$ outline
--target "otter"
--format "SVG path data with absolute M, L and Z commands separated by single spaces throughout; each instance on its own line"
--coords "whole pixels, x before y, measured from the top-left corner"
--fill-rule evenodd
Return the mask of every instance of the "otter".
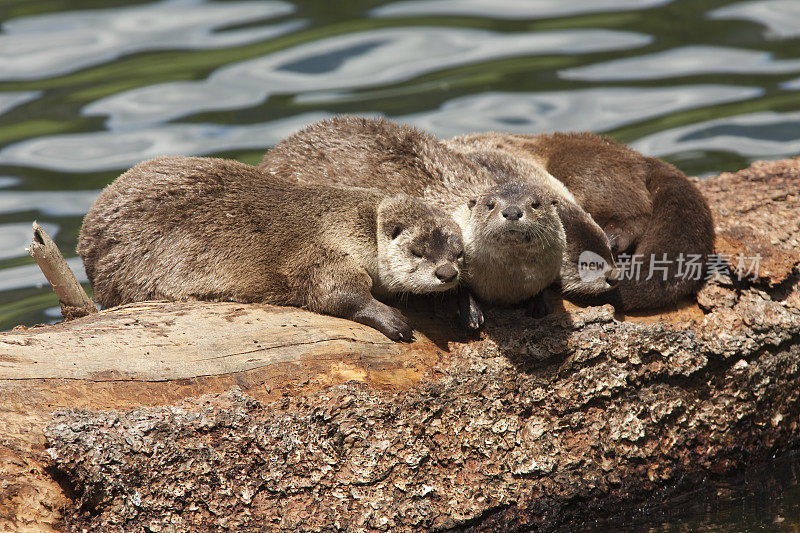
M 607 236 L 590 215 L 577 204 L 575 198 L 563 184 L 538 165 L 517 158 L 497 149 L 480 138 L 462 137 L 444 141 L 447 146 L 462 153 L 467 157 L 484 167 L 500 183 L 523 181 L 527 180 L 536 183 L 548 183 L 558 196 L 557 210 L 566 234 L 566 244 L 558 279 L 561 291 L 567 297 L 581 299 L 594 296 L 609 290 L 617 283 L 619 276 Z M 595 261 L 587 261 L 588 257 Z
M 465 281 L 480 300 L 503 305 L 511 305 L 526 301 L 528 312 L 531 316 L 540 317 L 551 312 L 552 308 L 546 289 L 558 277 L 565 247 L 565 233 L 556 211 L 557 200 L 550 190 L 533 187 L 528 183 L 517 181 L 495 185 L 470 198 L 466 207 L 455 211 L 453 216 L 462 228 L 466 255 Z
M 256 302 L 303 307 L 315 312 L 342 317 L 371 326 L 394 340 L 410 340 L 413 332 L 402 312 L 375 299 L 403 293 L 433 293 L 456 288 L 462 270 L 463 250 L 460 227 L 440 209 L 405 195 L 388 195 L 374 191 L 301 184 L 265 175 L 253 166 L 229 160 L 193 157 L 165 157 L 139 163 L 104 189 L 84 219 L 77 248 L 99 304 L 107 307 L 145 299 L 202 300 Z
M 464 282 L 468 289 L 459 291 L 461 315 L 464 325 L 477 330 L 483 322 L 483 316 L 473 297 L 491 304 L 511 305 L 526 303 L 530 313 L 537 317 L 548 311 L 549 304 L 543 290 L 557 277 L 565 243 L 564 230 L 555 210 L 556 196 L 550 188 L 524 181 L 498 184 L 483 167 L 447 147 L 432 136 L 414 128 L 382 119 L 341 116 L 313 124 L 283 140 L 265 154 L 259 168 L 275 176 L 290 176 L 299 181 L 344 186 L 371 187 L 391 193 L 408 193 L 445 209 L 461 227 L 465 246 Z
M 528 135 L 490 133 L 465 136 L 471 141 L 479 140 L 520 159 L 540 165 L 566 186 L 578 202 L 604 230 L 608 237 L 615 256 L 629 260 L 630 265 L 615 289 L 604 294 L 604 299 L 622 310 L 646 309 L 674 305 L 679 299 L 696 293 L 703 284 L 703 272 L 689 276 L 681 271 L 688 259 L 699 260 L 702 268 L 713 250 L 715 236 L 712 216 L 707 202 L 695 185 L 678 168 L 656 158 L 646 156 L 608 138 L 587 132 Z M 637 257 L 644 263 L 641 273 L 637 275 L 635 263 Z

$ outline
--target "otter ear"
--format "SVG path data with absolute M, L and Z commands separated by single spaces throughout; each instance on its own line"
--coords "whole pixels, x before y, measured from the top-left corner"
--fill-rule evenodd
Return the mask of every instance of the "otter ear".
M 385 232 L 388 237 L 393 240 L 397 238 L 403 230 L 402 226 L 398 223 L 388 223 L 385 227 Z
M 470 209 L 474 208 L 477 203 L 477 200 L 475 199 L 471 199 L 468 201 L 468 205 L 469 209 Z

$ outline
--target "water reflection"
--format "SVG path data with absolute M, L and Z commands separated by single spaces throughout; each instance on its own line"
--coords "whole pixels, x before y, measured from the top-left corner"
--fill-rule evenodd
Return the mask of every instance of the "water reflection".
M 22 91 L 18 92 L 10 92 L 0 93 L 0 115 L 13 108 L 38 98 L 41 93 L 40 91 Z
M 484 93 L 451 100 L 438 110 L 395 117 L 399 121 L 411 123 L 445 137 L 476 131 L 498 131 L 531 132 L 565 130 L 587 130 L 602 131 L 680 110 L 754 98 L 764 93 L 761 88 L 711 85 L 659 88 L 597 88 L 564 92 L 528 93 Z M 124 168 L 144 159 L 164 154 L 205 154 L 236 149 L 264 149 L 305 125 L 330 115 L 322 113 L 309 113 L 281 120 L 249 125 L 231 126 L 208 124 L 171 124 L 143 129 L 50 136 L 14 144 L 0 151 L 0 164 L 29 166 L 75 172 L 101 171 Z
M 561 70 L 559 76 L 566 79 L 598 81 L 639 80 L 669 78 L 682 76 L 703 75 L 714 73 L 760 74 L 780 74 L 800 71 L 800 59 L 774 59 L 773 54 L 766 52 L 716 46 L 688 46 L 657 53 L 617 60 L 569 69 Z
M 24 256 L 27 254 L 25 248 L 30 245 L 33 234 L 31 224 L 27 223 L 13 223 L 9 224 L 0 224 L 0 235 L 2 235 L 2 239 L 0 239 L 0 260 Z M 42 223 L 41 225 L 48 234 L 55 239 L 59 226 L 54 224 Z
M 496 0 L 489 2 L 482 0 L 411 0 L 392 3 L 372 9 L 368 14 L 378 17 L 401 17 L 443 15 L 506 19 L 538 19 L 599 12 L 637 10 L 646 9 L 670 3 L 673 0 L 571 0 L 567 2 L 560 0 Z
M 123 130 L 47 136 L 17 143 L 0 150 L 0 164 L 28 166 L 70 172 L 92 172 L 127 168 L 142 160 L 163 155 L 195 155 L 237 149 L 264 149 L 306 125 L 331 115 L 324 113 L 308 113 L 280 120 L 244 126 L 227 126 L 211 124 L 168 124 L 158 127 L 135 130 Z
M 652 37 L 643 34 L 605 30 L 576 30 L 547 32 L 501 33 L 475 29 L 435 27 L 403 28 L 383 29 L 344 35 L 311 42 L 255 59 L 233 64 L 216 70 L 205 81 L 165 83 L 127 91 L 98 101 L 86 107 L 84 113 L 90 115 L 110 115 L 110 128 L 160 122 L 202 111 L 241 108 L 259 104 L 270 94 L 292 94 L 307 91 L 351 90 L 397 83 L 428 73 L 464 65 L 510 57 L 551 54 L 575 54 L 635 48 L 651 43 Z
M 687 109 L 758 97 L 764 92 L 761 88 L 712 85 L 697 85 L 659 88 L 596 88 L 563 92 L 531 93 L 486 93 L 450 100 L 437 111 L 396 117 L 401 121 L 412 123 L 421 128 L 434 132 L 441 137 L 448 137 L 476 131 L 496 131 L 526 133 L 578 130 L 605 131 L 628 124 Z
M 100 191 L 15 191 L 0 191 L 0 214 L 4 214 L 28 212 L 34 212 L 40 215 L 56 217 L 68 217 L 83 216 L 91 207 Z M 30 224 L 27 225 L 30 231 Z
M 111 2 L 103 9 L 77 11 L 79 5 L 104 6 L 99 0 L 17 2 L 4 4 L 4 11 L 62 10 L 5 21 L 0 31 L 0 166 L 0 253 L 0 313 L 0 329 L 60 318 L 55 297 L 35 263 L 24 256 L 33 218 L 44 219 L 78 278 L 87 281 L 79 258 L 73 256 L 80 219 L 98 196 L 100 182 L 144 159 L 165 154 L 210 154 L 245 150 L 262 151 L 297 129 L 336 112 L 385 114 L 447 137 L 472 131 L 623 130 L 636 149 L 677 160 L 694 174 L 741 167 L 747 158 L 776 157 L 800 153 L 800 112 L 751 112 L 755 110 L 797 108 L 800 98 L 800 64 L 797 42 L 773 42 L 800 37 L 800 2 L 794 0 L 683 2 L 664 0 L 447 0 L 332 2 L 296 2 L 255 0 L 171 0 L 159 2 Z M 743 511 L 693 520 L 684 507 L 668 530 L 768 530 L 779 515 L 794 527 L 800 514 L 768 492 L 746 491 L 758 505 L 731 504 Z M 244 110 L 193 120 L 197 123 L 168 123 L 198 112 Z M 677 76 L 693 76 L 690 82 L 660 81 L 637 84 L 638 80 L 663 80 Z M 745 87 L 720 74 L 747 74 Z M 176 76 L 171 69 L 177 56 L 187 59 Z M 119 57 L 144 52 L 141 60 L 116 61 Z M 67 79 L 39 81 L 89 68 Z M 798 487 L 796 474 L 779 485 Z M 244 48 L 212 53 L 202 51 L 235 46 Z M 303 27 L 310 30 L 277 39 Z M 800 501 L 796 487 L 790 501 Z M 262 49 L 272 53 L 253 58 Z
M 22 266 L 3 269 L 3 276 L 0 277 L 0 291 L 7 291 L 30 287 L 42 287 L 49 284 L 39 268 L 36 264 Z M 75 275 L 79 282 L 84 283 L 88 282 L 80 257 L 73 257 L 66 260 L 67 264 Z
M 716 19 L 747 19 L 767 26 L 768 30 L 764 34 L 766 38 L 781 39 L 786 39 L 800 36 L 800 3 L 796 0 L 768 0 L 764 1 L 745 2 L 719 8 L 709 13 L 709 18 Z
M 774 158 L 789 157 L 800 153 L 800 112 L 785 113 L 761 112 L 707 121 L 664 131 L 647 136 L 633 143 L 633 147 L 650 155 L 661 156 L 694 150 L 733 152 L 749 157 L 769 157 Z
M 126 54 L 150 50 L 177 49 L 198 49 L 234 46 L 268 39 L 298 28 L 299 21 L 264 27 L 252 27 L 234 30 L 222 30 L 227 26 L 286 15 L 294 12 L 294 6 L 288 2 L 278 1 L 210 3 L 203 0 L 174 0 L 123 8 L 64 12 L 25 17 L 4 22 L 0 36 L 0 80 L 26 80 L 41 79 L 64 74 L 112 60 Z
M 781 84 L 780 86 L 782 89 L 789 90 L 799 90 L 800 88 L 800 78 L 793 80 Z
M 22 181 L 18 177 L 6 176 L 0 176 L 0 188 L 4 188 L 16 185 Z

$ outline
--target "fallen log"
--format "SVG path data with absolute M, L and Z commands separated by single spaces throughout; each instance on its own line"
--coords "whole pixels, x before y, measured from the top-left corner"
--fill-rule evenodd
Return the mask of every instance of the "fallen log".
M 48 469 L 43 430 L 56 408 L 122 409 L 167 404 L 189 397 L 239 388 L 262 400 L 275 400 L 285 396 L 305 394 L 350 380 L 362 381 L 378 389 L 392 390 L 414 386 L 439 358 L 447 338 L 453 338 L 428 312 L 411 315 L 420 328 L 413 344 L 395 343 L 371 328 L 356 323 L 291 308 L 230 303 L 145 302 L 114 308 L 61 324 L 16 330 L 0 336 L 0 529 L 62 527 L 61 509 L 70 502 Z
M 0 334 L 0 518 L 9 528 L 42 527 L 100 530 L 178 530 L 226 527 L 235 530 L 385 530 L 557 528 L 605 518 L 731 473 L 798 445 L 800 374 L 800 159 L 753 164 L 752 168 L 699 181 L 713 209 L 718 230 L 717 251 L 734 271 L 718 275 L 693 301 L 657 314 L 616 315 L 609 306 L 578 308 L 565 303 L 545 320 L 528 319 L 517 311 L 489 311 L 485 334 L 468 342 L 422 307 L 413 317 L 419 340 L 397 345 L 365 326 L 294 309 L 226 304 L 153 302 L 109 310 L 67 323 Z

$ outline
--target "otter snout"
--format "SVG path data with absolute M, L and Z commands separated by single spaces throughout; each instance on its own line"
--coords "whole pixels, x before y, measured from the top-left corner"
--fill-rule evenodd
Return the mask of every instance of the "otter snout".
M 452 282 L 457 278 L 459 273 L 457 269 L 450 263 L 446 263 L 436 268 L 435 272 L 435 276 L 443 283 L 448 283 Z
M 516 220 L 520 219 L 523 215 L 522 210 L 518 206 L 512 205 L 506 207 L 502 212 L 503 217 L 509 220 Z

